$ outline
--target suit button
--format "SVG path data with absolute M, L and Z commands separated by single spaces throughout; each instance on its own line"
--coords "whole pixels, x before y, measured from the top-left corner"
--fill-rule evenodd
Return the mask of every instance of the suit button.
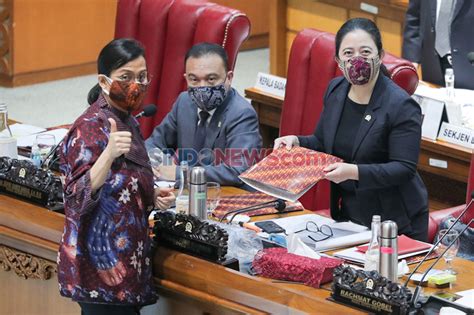
M 452 51 L 453 53 L 457 53 L 458 51 L 458 49 L 453 49 Z

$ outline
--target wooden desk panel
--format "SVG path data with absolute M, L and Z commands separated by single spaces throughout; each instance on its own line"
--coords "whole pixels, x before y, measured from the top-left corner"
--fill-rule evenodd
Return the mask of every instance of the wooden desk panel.
M 159 248 L 154 257 L 154 280 L 160 294 L 175 301 L 177 310 L 180 304 L 187 303 L 195 308 L 204 309 L 209 313 L 222 314 L 287 314 L 320 313 L 365 314 L 360 311 L 328 301 L 330 294 L 330 284 L 326 284 L 322 289 L 316 289 L 300 284 L 287 284 L 274 282 L 270 279 L 249 276 L 195 257 L 164 248 Z M 10 290 L 1 290 L 0 301 L 2 308 L 14 313 L 57 314 L 78 314 L 78 308 L 76 304 L 67 299 L 60 297 L 57 287 L 57 279 L 55 275 L 55 258 L 64 220 L 63 216 L 24 202 L 0 194 L 0 265 L 4 270 L 0 272 L 0 280 L 8 282 Z M 469 270 L 474 266 L 472 262 L 458 258 L 454 260 L 454 266 L 462 277 L 458 276 L 458 281 L 451 290 L 458 291 L 471 288 L 474 277 Z M 23 262 L 22 270 L 28 270 L 27 280 L 23 280 L 24 272 L 17 272 L 12 263 L 12 259 L 6 259 L 5 250 L 15 252 L 13 260 L 17 267 L 19 260 Z M 225 187 L 223 194 L 242 193 L 239 189 Z M 48 268 L 32 268 L 38 265 Z M 36 228 L 27 228 L 31 225 Z
M 458 205 L 464 204 L 472 151 L 466 148 L 440 141 L 433 141 L 423 138 L 421 142 L 421 147 L 418 168 L 428 189 L 430 200 L 430 209 L 436 210 Z M 283 98 L 266 93 L 254 88 L 249 88 L 245 90 L 245 97 L 250 99 L 253 106 L 258 114 L 264 147 L 273 147 L 273 141 L 278 135 L 278 130 L 280 123 L 281 110 L 283 103 Z M 430 165 L 430 158 L 447 162 L 447 168 L 441 168 Z

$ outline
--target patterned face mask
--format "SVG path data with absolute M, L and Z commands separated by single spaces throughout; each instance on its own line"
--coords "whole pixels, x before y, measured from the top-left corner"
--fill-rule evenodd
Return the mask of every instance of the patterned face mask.
M 191 99 L 196 105 L 200 109 L 208 112 L 216 108 L 223 103 L 227 95 L 227 91 L 223 83 L 215 86 L 206 86 L 192 87 L 188 87 L 188 93 Z
M 113 80 L 107 77 L 106 78 L 110 84 L 110 91 L 103 90 L 118 107 L 129 112 L 136 110 L 140 107 L 147 91 L 148 85 L 135 82 L 122 81 L 118 80 Z
M 357 56 L 350 59 L 346 61 L 339 61 L 338 64 L 339 67 L 344 74 L 345 78 L 353 85 L 362 85 L 366 84 L 371 81 L 378 72 L 380 67 L 380 60 L 378 56 L 371 58 L 366 58 L 361 56 Z

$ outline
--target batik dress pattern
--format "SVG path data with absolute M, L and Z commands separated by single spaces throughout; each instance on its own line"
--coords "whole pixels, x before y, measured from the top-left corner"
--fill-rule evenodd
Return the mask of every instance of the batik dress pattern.
M 134 305 L 144 305 L 154 303 L 156 298 L 152 283 L 151 248 L 147 218 L 148 211 L 153 207 L 153 176 L 144 144 L 137 122 L 134 117 L 110 107 L 102 96 L 93 104 L 76 121 L 65 138 L 61 150 L 61 173 L 65 177 L 64 190 L 65 213 L 66 217 L 64 230 L 58 255 L 58 276 L 61 295 L 83 302 Z M 107 145 L 110 133 L 110 124 L 108 118 L 116 120 L 118 131 L 130 131 L 132 135 L 132 144 L 129 154 L 116 158 L 102 187 L 92 195 L 91 189 L 90 170 Z

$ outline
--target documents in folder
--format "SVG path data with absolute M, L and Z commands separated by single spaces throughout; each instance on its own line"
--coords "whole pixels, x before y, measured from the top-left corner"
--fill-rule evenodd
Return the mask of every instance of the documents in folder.
M 413 256 L 418 256 L 418 255 L 427 253 L 433 245 L 412 239 L 403 235 L 398 237 L 398 259 L 406 259 Z M 368 245 L 362 246 L 354 247 L 339 251 L 333 254 L 335 256 L 355 263 L 364 264 L 365 260 L 365 252 L 367 249 Z M 407 260 L 408 264 L 411 262 Z
M 432 246 L 432 244 L 427 243 L 413 239 L 405 235 L 402 235 L 398 236 L 398 256 L 413 253 L 422 252 L 426 252 L 430 250 Z M 363 253 L 367 252 L 368 246 L 369 245 L 362 245 L 364 246 L 359 246 L 358 245 L 357 250 Z
M 293 147 L 290 151 L 285 148 L 278 148 L 258 163 L 250 168 L 239 176 L 241 180 L 250 186 L 264 193 L 293 202 L 300 198 L 308 190 L 320 180 L 324 178 L 324 168 L 336 162 L 343 162 L 340 158 L 324 153 L 315 151 L 300 147 Z

